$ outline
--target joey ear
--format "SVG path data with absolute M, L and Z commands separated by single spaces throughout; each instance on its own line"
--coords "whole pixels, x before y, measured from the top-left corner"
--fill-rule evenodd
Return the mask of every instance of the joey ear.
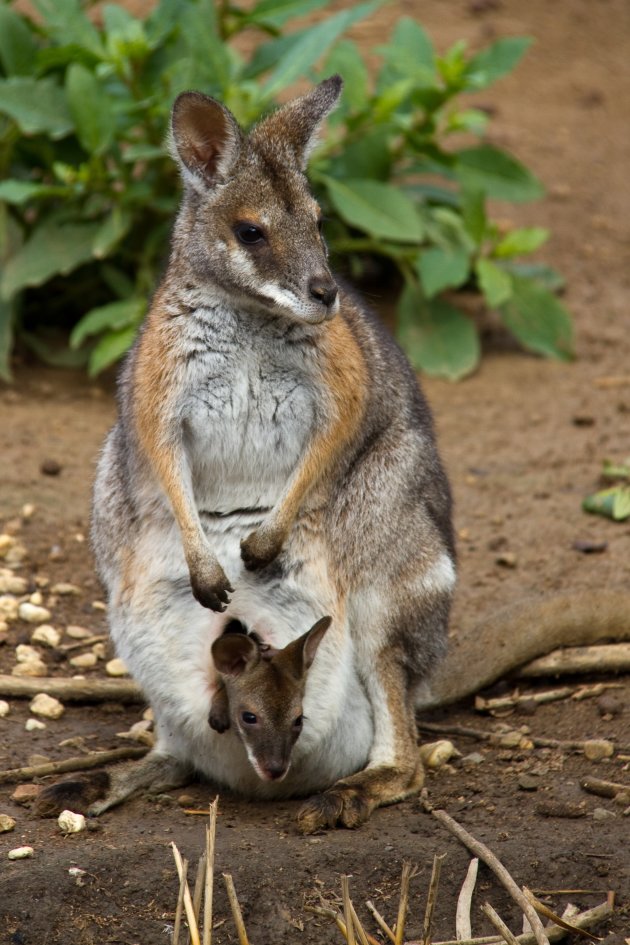
M 304 170 L 311 152 L 316 145 L 319 130 L 323 121 L 336 105 L 343 87 L 343 79 L 338 75 L 334 75 L 320 83 L 310 92 L 286 104 L 260 122 L 252 131 L 250 137 L 254 143 L 279 147 L 291 154 L 300 168 Z
M 226 634 L 217 638 L 212 645 L 211 652 L 215 667 L 221 674 L 238 677 L 247 669 L 257 665 L 260 659 L 260 651 L 255 642 L 245 634 Z
M 289 670 L 297 678 L 303 677 L 310 668 L 314 660 L 318 648 L 325 634 L 332 622 L 332 617 L 326 616 L 317 621 L 310 630 L 297 639 L 286 646 L 279 654 L 279 661 L 286 663 Z
M 242 141 L 242 133 L 231 112 L 216 100 L 199 92 L 183 92 L 177 98 L 173 106 L 171 124 L 171 148 L 173 155 L 180 164 L 184 180 L 198 190 L 203 192 L 225 178 L 239 155 Z

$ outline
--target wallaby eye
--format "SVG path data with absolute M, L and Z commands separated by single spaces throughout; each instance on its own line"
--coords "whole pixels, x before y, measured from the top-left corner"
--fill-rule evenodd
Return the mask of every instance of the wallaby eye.
M 303 719 L 304 719 L 303 715 L 299 715 L 294 721 L 293 724 L 294 728 L 299 729 L 301 729 L 303 724 Z
M 248 246 L 256 245 L 264 241 L 265 239 L 263 231 L 258 227 L 252 224 L 243 223 L 237 225 L 235 228 L 236 235 L 240 242 Z
M 241 718 L 244 723 L 248 725 L 252 725 L 256 724 L 258 720 L 256 715 L 251 712 L 246 711 L 241 714 Z

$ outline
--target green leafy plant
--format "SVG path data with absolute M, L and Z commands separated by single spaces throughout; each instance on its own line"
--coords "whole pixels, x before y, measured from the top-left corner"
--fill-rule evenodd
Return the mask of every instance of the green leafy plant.
M 583 500 L 582 506 L 583 510 L 590 513 L 602 515 L 616 521 L 624 521 L 630 518 L 630 457 L 622 463 L 614 463 L 605 459 L 601 475 L 604 481 L 615 483 L 588 496 Z
M 487 215 L 487 199 L 521 202 L 541 196 L 541 184 L 518 160 L 483 140 L 489 116 L 461 104 L 462 94 L 486 88 L 516 67 L 530 40 L 505 38 L 472 56 L 461 42 L 439 57 L 423 28 L 412 19 L 399 20 L 388 43 L 378 50 L 382 64 L 373 82 L 358 47 L 342 34 L 379 5 L 377 0 L 356 5 L 298 29 L 290 21 L 326 6 L 330 0 L 260 0 L 248 10 L 222 0 L 161 0 L 144 21 L 114 4 L 104 5 L 97 22 L 78 0 L 34 0 L 35 20 L 4 3 L 0 13 L 0 375 L 9 377 L 9 357 L 15 334 L 44 358 L 63 364 L 85 364 L 94 375 L 118 359 L 130 347 L 164 258 L 179 187 L 164 143 L 170 105 L 179 91 L 196 87 L 222 100 L 247 127 L 275 105 L 281 92 L 303 75 L 314 80 L 338 70 L 346 81 L 343 103 L 331 120 L 328 136 L 312 159 L 310 174 L 329 219 L 326 233 L 335 256 L 359 275 L 368 257 L 380 257 L 401 274 L 403 283 L 398 308 L 398 334 L 416 367 L 455 379 L 473 370 L 481 354 L 475 323 L 458 307 L 456 291 L 462 287 L 478 289 L 519 341 L 530 350 L 563 359 L 571 356 L 571 321 L 554 294 L 561 280 L 548 266 L 519 260 L 541 246 L 549 234 L 538 226 L 502 231 Z M 249 60 L 237 52 L 239 34 L 253 30 L 258 41 Z

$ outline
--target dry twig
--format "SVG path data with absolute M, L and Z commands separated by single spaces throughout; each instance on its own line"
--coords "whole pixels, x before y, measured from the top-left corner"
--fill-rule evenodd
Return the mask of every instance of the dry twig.
M 586 791 L 596 795 L 610 798 L 614 798 L 617 794 L 630 792 L 630 785 L 624 785 L 620 783 L 603 780 L 593 777 L 588 776 L 580 779 L 580 786 Z
M 460 824 L 444 811 L 434 809 L 425 798 L 423 804 L 424 809 L 430 813 L 463 843 L 469 850 L 486 863 L 510 893 L 530 922 L 536 941 L 539 945 L 550 945 L 541 922 L 536 912 L 505 867 L 489 848 L 469 834 Z
M 482 910 L 487 917 L 499 932 L 503 940 L 509 945 L 518 945 L 517 939 L 490 904 L 486 902 L 482 907 Z
M 226 886 L 230 905 L 233 917 L 236 927 L 239 941 L 239 945 L 249 945 L 249 942 L 236 892 L 231 874 L 224 873 L 223 876 Z
M 204 911 L 203 934 L 203 945 L 211 945 L 212 931 L 214 867 L 216 824 L 219 798 L 217 794 L 209 809 L 209 822 L 206 828 L 206 865 Z
M 460 940 L 472 939 L 471 914 L 471 910 L 472 898 L 476 882 L 479 862 L 478 858 L 473 858 L 470 862 L 465 880 L 460 891 L 456 908 L 456 938 Z
M 558 926 L 569 932 L 575 932 L 581 936 L 592 941 L 598 941 L 598 938 L 587 930 L 578 928 L 567 921 L 565 917 L 561 917 L 555 913 L 543 903 L 539 901 L 527 887 L 523 887 L 523 892 L 527 899 L 528 899 L 539 914 L 549 919 Z
M 394 933 L 371 901 L 367 901 L 366 906 L 381 929 L 393 945 L 396 943 L 396 938 Z
M 198 863 L 192 900 L 193 904 L 193 910 L 198 928 L 199 927 L 200 911 L 206 873 L 207 859 L 206 854 L 202 853 Z
M 405 861 L 402 868 L 400 894 L 398 912 L 395 929 L 395 945 L 402 945 L 404 938 L 404 931 L 407 917 L 409 896 L 409 886 L 412 875 L 411 863 Z
M 344 909 L 344 919 L 346 927 L 346 938 L 348 945 L 356 945 L 355 931 L 353 919 L 349 891 L 349 877 L 345 874 L 341 876 L 342 898 Z
M 195 919 L 192 901 L 184 870 L 184 863 L 176 845 L 173 841 L 171 845 L 176 866 L 179 878 L 184 887 L 183 899 L 192 945 L 201 945 L 197 924 Z
M 31 698 L 41 692 L 65 701 L 94 702 L 110 701 L 126 703 L 137 703 L 146 701 L 141 689 L 137 683 L 130 679 L 77 679 L 57 677 L 45 677 L 29 678 L 0 674 L 0 696 L 4 697 Z
M 490 732 L 470 727 L 418 721 L 419 730 L 434 734 L 450 735 L 469 738 L 479 741 L 484 741 L 494 745 L 500 742 L 502 733 Z M 531 741 L 535 748 L 543 748 L 548 747 L 568 751 L 583 752 L 586 741 L 563 741 L 555 739 L 528 735 L 527 738 Z M 630 746 L 615 746 L 615 752 L 620 753 L 630 752 Z
M 29 781 L 34 778 L 80 770 L 86 770 L 126 759 L 139 759 L 148 753 L 149 747 L 125 747 L 107 751 L 100 751 L 53 762 L 0 771 L 0 783 Z
M 616 673 L 630 671 L 630 643 L 616 643 L 592 646 L 576 647 L 568 647 L 556 650 L 525 665 L 518 671 L 517 676 L 532 678 L 546 676 L 568 675 L 595 672 L 600 673 Z
M 182 865 L 182 874 L 181 874 L 179 890 L 174 922 L 172 945 L 179 945 L 180 937 L 182 915 L 184 907 L 184 899 L 187 880 L 188 865 L 188 860 L 184 859 Z
M 423 941 L 424 945 L 430 945 L 432 920 L 438 891 L 441 868 L 441 866 L 446 854 L 439 855 L 435 854 L 434 856 L 431 876 L 423 925 Z

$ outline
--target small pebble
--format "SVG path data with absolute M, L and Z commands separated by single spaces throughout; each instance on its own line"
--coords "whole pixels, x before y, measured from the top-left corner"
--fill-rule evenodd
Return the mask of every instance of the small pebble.
M 65 834 L 78 833 L 86 829 L 86 820 L 83 814 L 73 812 L 69 810 L 64 810 L 58 817 L 57 821 L 60 828 Z
M 13 536 L 3 532 L 0 536 L 0 558 L 4 558 L 10 549 L 16 544 L 16 540 Z
M 92 652 L 86 652 L 88 653 L 83 653 L 71 658 L 69 661 L 73 667 L 81 669 L 86 669 L 94 667 L 97 663 L 97 656 Z
M 82 593 L 80 588 L 73 584 L 65 582 L 60 582 L 53 585 L 51 589 L 51 593 L 60 595 L 61 596 L 78 596 Z
M 539 779 L 533 775 L 523 774 L 518 779 L 518 785 L 521 790 L 528 791 L 534 791 L 538 790 L 539 784 Z
M 502 735 L 499 741 L 499 747 L 504 748 L 515 748 L 519 747 L 523 736 L 521 732 L 514 730 Z
M 92 651 L 96 656 L 98 660 L 102 660 L 106 658 L 107 653 L 105 644 L 101 642 L 96 642 L 92 647 Z
M 421 746 L 420 751 L 420 757 L 422 761 L 427 768 L 435 770 L 440 768 L 447 764 L 453 756 L 459 754 L 450 740 L 441 740 L 434 743 L 429 743 Z
M 617 815 L 615 813 L 604 808 L 599 808 L 593 809 L 593 819 L 596 821 L 602 821 L 614 819 Z
M 28 582 L 25 578 L 14 575 L 9 569 L 0 569 L 0 594 L 22 595 L 26 593 L 28 588 Z
M 36 606 L 41 606 L 43 603 L 43 596 L 39 590 L 32 593 L 29 597 L 29 602 Z
M 14 829 L 16 822 L 13 818 L 6 814 L 0 814 L 0 833 L 8 832 Z
M 5 594 L 0 596 L 0 617 L 6 621 L 12 621 L 18 619 L 19 613 L 19 602 L 15 596 L 11 594 Z
M 36 510 L 36 506 L 32 503 L 27 503 L 22 506 L 21 514 L 24 519 L 30 519 L 34 514 Z
M 40 466 L 40 470 L 42 474 L 50 476 L 58 476 L 62 469 L 62 467 L 59 462 L 52 458 L 48 458 L 43 460 Z
M 517 557 L 515 553 L 511 552 L 504 552 L 499 555 L 495 558 L 495 563 L 503 567 L 512 569 L 517 567 Z
M 114 658 L 106 663 L 105 669 L 107 674 L 112 677 L 119 677 L 128 675 L 128 670 L 123 660 L 119 658 Z
M 4 635 L 8 632 L 9 626 L 7 622 L 1 619 L 0 620 L 0 635 Z
M 92 609 L 97 611 L 104 612 L 108 609 L 106 605 L 103 601 L 97 600 L 92 602 Z
M 37 719 L 33 718 L 29 718 L 25 724 L 25 731 L 30 732 L 43 730 L 46 728 L 46 724 Z
M 47 676 L 48 672 L 48 669 L 45 663 L 41 659 L 37 659 L 21 663 L 19 663 L 11 669 L 11 673 L 13 676 L 24 677 L 30 677 L 39 678 Z
M 38 693 L 33 699 L 30 704 L 30 710 L 33 714 L 50 719 L 58 719 L 65 713 L 65 707 L 59 700 L 44 693 Z
M 185 808 L 190 808 L 197 802 L 194 796 L 187 794 L 182 794 L 177 797 L 177 803 L 180 807 Z
M 16 860 L 28 858 L 32 857 L 34 854 L 34 849 L 29 846 L 24 846 L 22 847 L 14 848 L 8 852 L 8 858 L 11 860 Z
M 27 556 L 28 553 L 25 547 L 21 543 L 16 543 L 8 550 L 4 557 L 7 564 L 12 565 L 20 565 Z
M 605 693 L 597 699 L 596 703 L 598 711 L 601 716 L 608 716 L 613 717 L 622 713 L 624 708 L 624 702 L 617 696 L 616 696 L 611 693 Z
M 48 556 L 49 560 L 55 562 L 64 561 L 66 556 L 63 548 L 59 545 L 53 545 L 50 550 Z
M 40 659 L 39 651 L 33 646 L 25 644 L 19 644 L 16 648 L 16 658 L 18 663 L 33 662 L 31 661 Z
M 30 623 L 44 624 L 50 620 L 51 616 L 51 612 L 44 607 L 33 604 L 30 602 L 25 602 L 20 604 L 18 609 L 19 617 L 23 620 Z
M 44 786 L 32 783 L 28 784 L 21 784 L 16 787 L 11 796 L 13 802 L 22 806 L 29 806 L 37 797 L 42 790 Z
M 614 745 L 610 741 L 594 739 L 588 740 L 584 743 L 584 754 L 587 759 L 594 762 L 598 762 L 606 758 L 610 758 L 614 753 Z
M 0 718 L 4 718 L 8 715 L 10 711 L 10 707 L 9 703 L 4 700 L 0 700 Z
M 66 634 L 73 639 L 79 640 L 88 638 L 94 635 L 92 631 L 80 626 L 74 625 L 69 625 L 66 629 Z
M 620 791 L 614 797 L 614 803 L 620 806 L 626 806 L 630 804 L 630 787 L 626 790 Z
M 477 765 L 483 763 L 485 759 L 481 753 L 477 752 L 473 752 L 463 757 L 462 763 L 466 765 Z
M 55 648 L 59 645 L 61 638 L 61 633 L 51 625 L 46 624 L 42 624 L 34 630 L 31 636 L 31 642 L 53 648 Z

